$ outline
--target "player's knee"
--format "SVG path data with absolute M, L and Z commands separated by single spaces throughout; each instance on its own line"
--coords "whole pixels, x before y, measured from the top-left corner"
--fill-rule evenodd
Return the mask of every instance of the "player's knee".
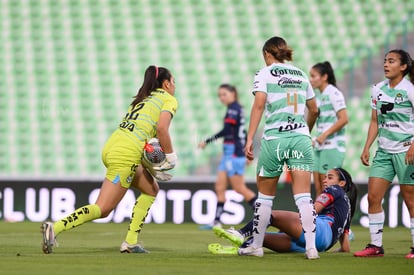
M 371 206 L 381 205 L 382 199 L 384 199 L 380 196 L 376 194 L 371 194 L 373 193 L 369 194 L 368 195 L 368 204 Z
M 414 213 L 414 198 L 409 198 L 411 199 L 404 199 L 404 201 L 406 205 L 408 210 L 409 210 L 410 214 L 413 213 Z
M 248 190 L 245 185 L 233 185 L 233 190 L 240 194 L 244 195 L 245 194 L 249 191 Z

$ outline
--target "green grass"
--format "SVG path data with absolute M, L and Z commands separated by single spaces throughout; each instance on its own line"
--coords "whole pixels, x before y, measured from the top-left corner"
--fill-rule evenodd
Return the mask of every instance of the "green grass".
M 128 224 L 98 224 L 90 223 L 70 231 L 62 233 L 59 237 L 59 246 L 52 255 L 44 255 L 40 247 L 40 240 L 39 223 L 10 223 L 0 222 L 0 274 L 138 274 L 264 274 L 268 273 L 291 274 L 391 274 L 395 272 L 399 274 L 414 274 L 414 260 L 408 260 L 403 257 L 408 252 L 411 242 L 408 228 L 384 229 L 384 237 L 385 257 L 379 258 L 355 258 L 349 253 L 320 253 L 321 259 L 313 261 L 305 260 L 303 254 L 299 253 L 278 254 L 266 249 L 264 258 L 248 257 L 241 257 L 233 255 L 218 256 L 210 254 L 207 250 L 207 244 L 214 242 L 226 244 L 225 240 L 217 239 L 211 231 L 199 231 L 198 225 L 192 224 L 175 225 L 171 224 L 146 224 L 140 238 L 146 248 L 152 252 L 148 254 L 121 254 L 118 249 L 125 235 Z M 369 239 L 368 229 L 359 227 L 352 227 L 357 239 L 351 243 L 352 252 L 363 248 Z

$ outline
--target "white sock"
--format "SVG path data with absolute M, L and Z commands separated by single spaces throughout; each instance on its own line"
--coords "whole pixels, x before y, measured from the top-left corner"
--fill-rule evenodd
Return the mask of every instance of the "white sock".
M 411 228 L 411 232 L 412 242 L 413 246 L 411 247 L 414 247 L 414 218 L 411 218 L 410 220 Z
M 382 246 L 382 242 L 383 228 L 385 219 L 385 215 L 384 211 L 379 213 L 372 214 L 368 214 L 369 220 L 369 230 L 371 238 L 371 244 L 378 246 Z
M 270 196 L 259 193 L 258 194 L 258 198 L 255 203 L 252 236 L 253 234 L 253 241 L 251 245 L 252 247 L 257 248 L 262 247 L 264 238 L 265 232 L 269 223 L 270 218 L 271 214 L 274 196 Z
M 306 243 L 306 250 L 316 247 L 315 243 L 316 233 L 316 213 L 310 193 L 302 193 L 294 195 L 295 202 L 298 208 L 299 212 L 305 239 Z

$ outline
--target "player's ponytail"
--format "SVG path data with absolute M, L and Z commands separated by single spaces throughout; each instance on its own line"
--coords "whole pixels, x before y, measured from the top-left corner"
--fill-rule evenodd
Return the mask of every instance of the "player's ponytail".
M 410 82 L 414 84 L 414 62 L 409 53 L 401 49 L 395 49 L 390 51 L 386 54 L 391 53 L 397 53 L 400 57 L 400 61 L 401 65 L 407 65 L 407 67 L 405 71 L 404 69 L 403 76 L 409 75 Z
M 161 88 L 164 81 L 167 80 L 171 80 L 172 75 L 169 70 L 163 67 L 158 67 L 154 65 L 150 65 L 146 70 L 144 76 L 144 80 L 142 85 L 138 91 L 137 95 L 134 96 L 134 100 L 131 104 L 133 107 L 142 101 L 150 95 L 152 91 L 156 90 L 157 88 Z
M 288 47 L 286 42 L 283 38 L 275 36 L 267 40 L 264 45 L 262 51 L 270 53 L 275 59 L 281 62 L 284 62 L 285 60 L 290 61 L 294 60 L 293 59 L 293 50 L 289 47 Z
M 327 82 L 332 85 L 336 87 L 336 79 L 333 68 L 328 60 L 324 62 L 315 64 L 312 68 L 318 71 L 321 76 L 327 75 Z
M 344 189 L 350 201 L 351 209 L 351 221 L 355 213 L 357 201 L 357 196 L 358 192 L 357 187 L 354 183 L 351 176 L 345 169 L 341 168 L 335 168 L 338 174 L 338 176 L 340 180 L 344 180 L 346 183 Z

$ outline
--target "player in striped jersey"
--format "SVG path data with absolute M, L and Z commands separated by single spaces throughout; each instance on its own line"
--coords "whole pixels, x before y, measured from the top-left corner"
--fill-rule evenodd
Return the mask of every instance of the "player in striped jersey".
M 311 259 L 319 258 L 315 245 L 315 212 L 310 193 L 310 180 L 313 167 L 313 152 L 310 135 L 310 131 L 314 125 L 317 115 L 317 107 L 314 93 L 308 78 L 304 72 L 291 64 L 284 63 L 292 60 L 293 51 L 287 45 L 285 39 L 278 37 L 272 37 L 264 44 L 262 52 L 266 66 L 255 75 L 253 93 L 255 97 L 251 112 L 249 128 L 245 151 L 248 159 L 254 159 L 253 146 L 253 140 L 265 108 L 265 126 L 257 166 L 257 176 L 258 196 L 254 213 L 253 241 L 248 247 L 239 249 L 239 255 L 263 256 L 263 242 L 265 230 L 270 218 L 273 202 L 276 192 L 278 180 L 282 172 L 287 169 L 292 172 L 292 189 L 295 201 L 299 211 L 306 241 L 306 258 Z M 307 122 L 304 116 L 305 106 L 309 110 Z
M 246 163 L 246 158 L 243 151 L 245 146 L 246 138 L 244 111 L 238 100 L 238 93 L 235 86 L 227 84 L 221 84 L 218 90 L 219 100 L 228 107 L 224 119 L 224 126 L 221 131 L 198 144 L 200 149 L 222 137 L 223 139 L 223 156 L 219 165 L 217 175 L 217 179 L 215 183 L 215 190 L 217 197 L 217 204 L 215 218 L 213 224 L 202 225 L 199 229 L 212 229 L 213 226 L 221 226 L 220 216 L 224 213 L 224 205 L 226 200 L 225 193 L 229 181 L 232 188 L 238 193 L 242 195 L 247 203 L 253 207 L 256 199 L 255 193 L 246 186 L 244 179 L 244 171 Z
M 371 241 L 364 249 L 355 253 L 356 257 L 379 256 L 384 256 L 382 241 L 383 228 L 385 217 L 382 202 L 385 194 L 396 174 L 398 179 L 403 199 L 408 209 L 411 227 L 412 245 L 410 253 L 405 258 L 414 259 L 414 65 L 409 53 L 403 50 L 398 49 L 389 51 L 386 55 L 384 61 L 384 68 L 385 80 L 373 86 L 371 100 L 372 114 L 366 142 L 361 157 L 362 164 L 369 167 L 370 147 L 378 136 L 378 148 L 372 162 L 368 184 L 368 212 Z M 408 74 L 410 81 L 406 78 Z
M 345 100 L 343 94 L 336 86 L 336 80 L 332 66 L 328 61 L 315 64 L 310 71 L 310 81 L 314 89 L 319 89 L 320 94 L 317 98 L 319 113 L 316 123 L 317 133 L 314 142 L 314 149 L 315 163 L 313 171 L 315 185 L 316 197 L 321 193 L 323 189 L 322 182 L 328 170 L 337 167 L 342 167 L 345 156 L 345 126 L 348 122 Z
M 162 171 L 171 169 L 175 166 L 176 156 L 174 152 L 169 132 L 170 123 L 177 109 L 177 101 L 174 96 L 175 90 L 174 78 L 168 69 L 150 65 L 145 72 L 144 80 L 142 85 L 130 106 L 126 115 L 120 124 L 107 141 L 102 151 L 102 159 L 107 171 L 106 176 L 103 182 L 97 199 L 95 203 L 81 207 L 68 216 L 54 223 L 44 222 L 41 227 L 43 237 L 42 248 L 45 254 L 52 253 L 56 243 L 55 239 L 57 235 L 64 231 L 69 230 L 92 220 L 108 216 L 120 201 L 131 186 L 137 188 L 141 193 L 134 206 L 126 237 L 120 248 L 121 253 L 148 253 L 145 249 L 138 244 L 138 236 L 142 229 L 146 217 L 154 201 L 159 190 L 158 182 L 152 176 L 159 180 L 171 180 L 171 175 Z M 142 167 L 141 162 L 145 143 L 156 135 L 166 155 L 166 162 L 155 172 L 153 168 L 147 170 Z

